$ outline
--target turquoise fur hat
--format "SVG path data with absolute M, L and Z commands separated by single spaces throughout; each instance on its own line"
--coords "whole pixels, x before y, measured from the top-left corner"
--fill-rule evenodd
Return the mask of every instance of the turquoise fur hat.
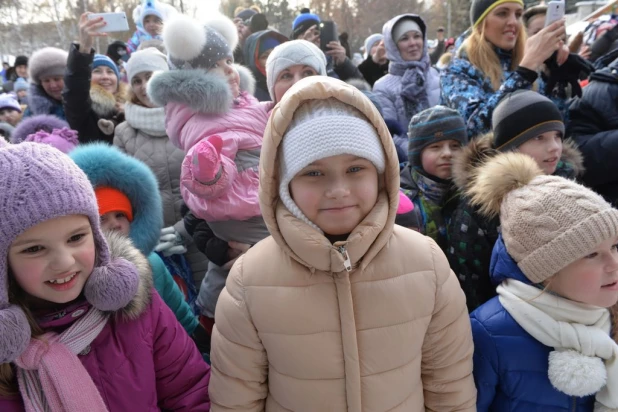
M 130 237 L 134 245 L 146 256 L 152 253 L 160 238 L 160 233 L 163 223 L 162 202 L 156 178 L 148 166 L 141 161 L 123 153 L 114 147 L 101 142 L 79 146 L 69 154 L 75 163 L 84 171 L 94 188 L 105 186 L 114 188 L 125 194 L 131 203 L 134 218 L 130 227 Z

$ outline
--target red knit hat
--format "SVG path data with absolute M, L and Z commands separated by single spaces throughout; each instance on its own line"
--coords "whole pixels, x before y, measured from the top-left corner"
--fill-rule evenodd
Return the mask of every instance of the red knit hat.
M 110 212 L 123 212 L 128 218 L 129 222 L 133 222 L 133 213 L 131 204 L 127 196 L 117 189 L 110 187 L 99 187 L 94 189 L 99 209 L 99 215 L 101 216 Z

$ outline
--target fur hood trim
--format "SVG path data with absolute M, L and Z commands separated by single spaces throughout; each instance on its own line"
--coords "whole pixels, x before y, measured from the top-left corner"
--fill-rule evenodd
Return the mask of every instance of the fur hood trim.
M 472 140 L 468 145 L 463 148 L 461 152 L 454 156 L 452 170 L 452 179 L 457 188 L 462 191 L 467 190 L 473 182 L 472 176 L 476 169 L 486 161 L 501 152 L 492 147 L 493 141 L 493 133 L 491 132 Z M 573 170 L 575 177 L 580 176 L 584 173 L 583 156 L 572 139 L 567 139 L 563 141 L 563 149 L 561 157 L 561 161 L 567 163 Z
M 561 161 L 569 164 L 573 168 L 574 177 L 578 177 L 582 175 L 585 171 L 583 155 L 573 140 L 569 138 L 563 141 L 563 148 L 561 157 Z
M 126 102 L 127 87 L 124 83 L 119 81 L 118 86 L 118 90 L 115 94 L 111 94 L 101 87 L 95 84 L 91 84 L 90 95 L 92 108 L 99 118 L 108 119 L 117 114 L 116 103 L 123 104 Z
M 123 258 L 135 266 L 139 275 L 139 281 L 137 293 L 130 303 L 120 310 L 115 312 L 115 316 L 123 320 L 135 320 L 145 312 L 150 304 L 152 298 L 153 278 L 151 268 L 147 259 L 133 244 L 130 239 L 116 232 L 105 232 L 104 235 L 108 243 L 111 259 Z
M 132 206 L 134 218 L 130 225 L 130 237 L 135 246 L 146 256 L 153 252 L 159 240 L 163 221 L 162 202 L 156 178 L 150 168 L 139 160 L 123 153 L 115 147 L 102 143 L 90 143 L 92 144 L 81 145 L 69 153 L 73 161 L 84 171 L 93 187 L 107 186 L 118 190 L 127 196 Z
M 453 159 L 452 174 L 452 179 L 457 188 L 462 191 L 466 190 L 472 183 L 472 174 L 483 162 L 499 153 L 498 151 L 492 148 L 493 136 L 491 132 L 470 141 Z
M 175 70 L 155 73 L 148 84 L 148 93 L 154 104 L 162 107 L 169 103 L 178 103 L 185 104 L 195 112 L 202 113 L 220 115 L 227 113 L 231 108 L 233 101 L 233 97 L 226 79 L 222 75 L 206 72 L 200 69 L 194 70 Z M 255 80 L 249 69 L 235 64 L 240 77 L 240 90 L 253 94 L 255 87 Z

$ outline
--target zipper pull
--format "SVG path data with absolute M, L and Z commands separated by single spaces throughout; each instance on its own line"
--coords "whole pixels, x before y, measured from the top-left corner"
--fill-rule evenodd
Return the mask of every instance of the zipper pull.
M 352 268 L 352 266 L 350 258 L 346 249 L 344 246 L 339 246 L 341 247 L 338 247 L 339 252 L 341 253 L 344 259 L 344 266 L 347 272 L 351 272 Z

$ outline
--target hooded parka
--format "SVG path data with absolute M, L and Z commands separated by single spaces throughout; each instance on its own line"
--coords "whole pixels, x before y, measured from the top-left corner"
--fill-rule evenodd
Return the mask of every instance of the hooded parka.
M 443 254 L 434 241 L 414 231 L 394 225 L 399 197 L 399 170 L 395 148 L 384 121 L 369 99 L 352 86 L 326 77 L 309 77 L 295 84 L 274 109 L 265 132 L 260 163 L 260 204 L 264 219 L 272 236 L 258 243 L 236 262 L 218 301 L 213 337 L 211 395 L 212 411 L 234 410 L 253 411 L 475 411 L 476 395 L 472 374 L 472 342 L 464 295 Z M 278 148 L 297 108 L 307 100 L 335 98 L 360 110 L 378 131 L 386 157 L 385 184 L 373 209 L 346 240 L 332 244 L 324 235 L 292 215 L 279 199 Z

